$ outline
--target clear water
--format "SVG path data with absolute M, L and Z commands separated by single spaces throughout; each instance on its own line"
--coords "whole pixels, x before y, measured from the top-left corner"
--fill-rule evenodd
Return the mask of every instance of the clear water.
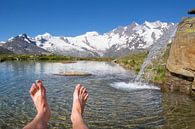
M 84 61 L 71 64 L 36 62 L 5 62 L 0 64 L 0 128 L 5 129 L 14 129 L 21 128 L 31 120 L 35 114 L 35 109 L 29 95 L 29 90 L 32 83 L 37 79 L 42 79 L 47 91 L 47 98 L 52 111 L 52 116 L 49 123 L 49 129 L 58 129 L 71 128 L 70 116 L 72 103 L 72 93 L 75 85 L 78 83 L 85 85 L 90 95 L 85 110 L 84 118 L 88 125 L 92 129 L 142 129 L 149 128 L 178 129 L 195 128 L 195 101 L 187 96 L 179 94 L 168 94 L 162 93 L 158 87 L 146 84 L 131 82 L 135 76 L 129 71 L 124 70 L 123 68 L 115 64 L 103 62 L 86 62 Z M 83 71 L 91 73 L 93 76 L 83 77 L 66 77 L 53 75 L 53 74 L 66 71 Z

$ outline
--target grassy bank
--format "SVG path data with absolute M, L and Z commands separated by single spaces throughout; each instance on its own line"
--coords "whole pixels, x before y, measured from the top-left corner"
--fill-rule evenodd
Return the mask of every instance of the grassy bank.
M 88 58 L 73 57 L 69 56 L 55 55 L 18 55 L 12 54 L 8 55 L 4 54 L 1 54 L 0 57 L 0 62 L 5 61 L 17 60 L 19 61 L 21 60 L 26 61 L 30 60 L 41 61 L 49 61 L 53 62 L 64 61 L 72 61 L 81 60 L 96 61 L 110 61 L 113 59 L 109 58 L 92 58 L 94 57 Z
M 154 83 L 159 84 L 163 84 L 166 70 L 166 63 L 169 53 L 170 47 L 171 45 L 169 44 L 165 53 L 159 57 L 153 60 L 152 63 L 145 68 L 144 75 L 142 76 L 144 80 Z M 121 65 L 123 67 L 127 69 L 129 69 L 135 71 L 136 75 L 139 72 L 144 61 L 148 54 L 148 52 L 144 51 L 142 52 L 136 53 L 127 55 L 123 57 L 117 59 L 116 62 L 117 63 Z
M 166 70 L 166 62 L 168 58 L 169 54 L 169 50 L 170 50 L 171 45 L 170 43 L 167 47 L 166 51 L 165 52 L 162 56 L 158 58 L 153 60 L 151 64 L 145 68 L 145 71 L 143 77 L 145 80 L 158 84 L 162 84 L 164 83 L 164 79 Z
M 130 54 L 127 55 L 117 59 L 116 63 L 117 63 L 124 67 L 125 68 L 135 71 L 137 74 L 140 70 L 141 66 L 143 63 L 145 58 L 147 57 L 148 53 L 147 51 L 142 51 L 144 52 L 141 52 Z

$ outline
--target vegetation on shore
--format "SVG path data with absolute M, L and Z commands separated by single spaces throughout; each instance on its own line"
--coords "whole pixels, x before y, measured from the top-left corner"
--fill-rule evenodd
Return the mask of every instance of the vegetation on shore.
M 157 84 L 163 84 L 164 82 L 165 75 L 166 69 L 166 62 L 168 58 L 169 54 L 169 50 L 170 50 L 171 45 L 170 43 L 167 47 L 167 48 L 164 54 L 158 58 L 154 59 L 150 65 L 146 67 L 144 73 L 143 77 L 144 79 Z
M 35 61 L 44 61 L 55 62 L 70 63 L 81 60 L 90 61 L 112 61 L 115 59 L 111 58 L 107 58 L 93 57 L 84 58 L 78 57 L 65 56 L 59 55 L 28 55 L 4 54 L 0 54 L 0 62 L 8 60 L 11 61 L 11 60 L 26 61 L 34 60 Z M 146 67 L 144 76 L 142 77 L 146 80 L 156 83 L 160 83 L 161 84 L 163 82 L 166 68 L 165 69 L 165 64 L 166 60 L 168 57 L 168 53 L 169 49 L 167 49 L 167 50 L 163 56 L 163 57 L 157 60 L 155 60 L 147 67 Z M 141 51 L 143 52 L 132 53 L 125 56 L 119 58 L 115 60 L 115 62 L 125 68 L 128 69 L 135 71 L 136 75 L 139 72 L 144 61 L 148 54 L 148 51 Z
M 97 61 L 110 61 L 114 59 L 110 58 L 96 58 L 90 57 L 86 58 L 76 57 L 67 56 L 57 55 L 24 55 L 8 54 L 0 54 L 0 62 L 5 61 L 17 60 L 19 61 L 23 60 L 27 61 L 31 60 L 38 61 L 49 61 L 53 62 L 64 61 L 73 61 L 82 60 Z
M 147 57 L 148 53 L 147 51 L 142 51 L 144 52 L 140 52 L 129 54 L 120 58 L 116 60 L 116 64 L 117 63 L 124 67 L 125 68 L 135 71 L 135 73 L 138 73 L 140 71 L 141 67 L 141 66 L 143 63 L 145 58 Z
M 154 83 L 159 84 L 163 84 L 166 70 L 166 63 L 169 53 L 169 49 L 170 51 L 171 44 L 169 44 L 164 54 L 157 58 L 153 60 L 151 64 L 146 67 L 144 71 L 144 75 L 142 76 L 144 80 Z M 143 52 L 136 53 L 127 55 L 116 60 L 116 62 L 125 68 L 135 71 L 136 74 L 140 71 L 141 67 L 144 62 L 145 58 L 147 57 L 148 53 L 147 51 L 143 51 Z

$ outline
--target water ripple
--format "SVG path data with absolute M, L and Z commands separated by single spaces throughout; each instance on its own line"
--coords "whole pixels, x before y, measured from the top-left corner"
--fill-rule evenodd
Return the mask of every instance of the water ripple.
M 52 116 L 49 123 L 49 129 L 60 128 L 71 128 L 70 116 L 72 104 L 72 93 L 75 85 L 79 83 L 85 85 L 88 90 L 90 96 L 87 103 L 84 116 L 85 120 L 91 129 L 119 129 L 128 128 L 132 129 L 149 128 L 167 128 L 180 129 L 193 126 L 195 115 L 195 102 L 189 97 L 178 94 L 164 94 L 160 92 L 159 88 L 153 85 L 146 84 L 135 82 L 131 82 L 133 74 L 119 66 L 111 63 L 101 62 L 87 62 L 83 61 L 72 64 L 37 62 L 5 62 L 0 64 L 0 122 L 0 128 L 6 129 L 9 128 L 21 128 L 33 118 L 36 112 L 28 92 L 32 83 L 37 79 L 42 79 L 47 91 L 47 99 L 52 111 Z M 53 73 L 64 72 L 67 71 L 83 71 L 92 73 L 92 76 L 86 77 L 70 77 L 54 76 Z

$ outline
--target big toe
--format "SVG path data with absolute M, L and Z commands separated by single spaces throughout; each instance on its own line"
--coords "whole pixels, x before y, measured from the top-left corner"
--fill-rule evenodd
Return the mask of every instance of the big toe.
M 79 93 L 81 86 L 81 84 L 77 84 L 75 87 L 75 88 L 74 92 Z
M 36 80 L 36 84 L 40 90 L 42 87 L 42 81 L 40 80 Z
M 38 89 L 34 83 L 33 83 L 31 87 L 29 92 L 31 96 L 35 96 L 34 95 L 37 91 Z
M 44 86 L 43 85 L 41 80 L 36 80 L 36 84 L 39 90 L 41 91 L 42 95 L 45 95 L 46 94 L 46 90 Z

